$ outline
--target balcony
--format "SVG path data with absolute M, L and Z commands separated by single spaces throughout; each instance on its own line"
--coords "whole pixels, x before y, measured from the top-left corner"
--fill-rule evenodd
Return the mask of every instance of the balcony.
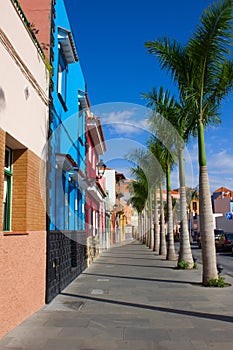
M 100 120 L 100 118 L 96 117 L 92 114 L 91 113 L 88 115 L 87 122 L 87 127 L 94 144 L 95 149 L 98 155 L 103 155 L 106 151 L 106 147 L 104 139 L 104 137 Z
M 87 187 L 87 191 L 90 196 L 98 202 L 103 201 L 106 196 L 106 194 L 102 187 L 99 183 L 98 181 L 94 181 L 96 179 L 92 179 L 94 180 L 92 181 L 89 181 L 89 186 Z
M 77 62 L 78 60 L 77 52 L 76 51 L 74 42 L 72 37 L 71 32 L 66 29 L 59 27 L 58 30 L 58 39 L 63 52 L 64 58 L 65 56 L 66 62 L 67 64 L 71 64 Z

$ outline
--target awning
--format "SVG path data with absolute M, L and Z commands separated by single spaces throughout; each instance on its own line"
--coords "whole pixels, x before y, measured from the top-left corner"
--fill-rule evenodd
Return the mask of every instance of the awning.
M 74 42 L 72 36 L 71 32 L 63 28 L 59 27 L 58 30 L 58 40 L 60 44 L 63 54 L 68 65 L 76 62 L 78 61 L 78 56 L 76 51 Z

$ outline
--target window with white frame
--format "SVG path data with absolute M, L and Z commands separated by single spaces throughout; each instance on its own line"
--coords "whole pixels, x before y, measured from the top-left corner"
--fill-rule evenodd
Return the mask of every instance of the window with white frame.
M 67 78 L 67 74 L 68 70 L 66 62 L 62 52 L 61 48 L 59 49 L 58 68 L 57 89 L 58 95 L 61 101 L 64 108 L 66 104 L 66 90 Z
M 5 154 L 4 175 L 4 187 L 3 208 L 3 230 L 8 232 L 11 228 L 11 200 L 12 180 L 12 151 L 11 149 L 6 147 L 5 150 Z

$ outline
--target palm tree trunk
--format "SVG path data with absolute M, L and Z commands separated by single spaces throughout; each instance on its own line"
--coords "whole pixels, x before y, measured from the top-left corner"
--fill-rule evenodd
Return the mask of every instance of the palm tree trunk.
M 154 243 L 154 235 L 153 220 L 153 213 L 151 209 L 150 220 L 150 228 L 149 226 L 150 232 L 150 249 L 152 249 L 153 251 Z
M 148 239 L 147 224 L 148 219 L 147 214 L 147 203 L 146 203 L 144 211 L 145 215 L 144 213 L 145 223 L 144 231 L 145 239 L 145 243 L 148 248 Z
M 179 189 L 180 195 L 180 222 L 181 226 L 180 239 L 180 248 L 179 252 L 178 261 L 179 262 L 183 261 L 188 263 L 189 264 L 189 268 L 193 268 L 193 263 L 194 265 L 193 258 L 190 243 L 187 215 L 186 210 L 187 202 L 186 197 L 185 178 L 184 163 L 183 152 L 183 148 L 179 150 L 179 171 L 180 191 Z
M 158 209 L 157 192 L 157 188 L 155 188 L 154 195 L 154 240 L 153 251 L 154 251 L 159 254 L 160 241 L 159 226 Z
M 149 219 L 148 223 L 149 237 L 149 248 L 152 249 L 153 249 L 153 243 L 154 239 L 153 230 L 153 223 L 152 206 L 152 197 L 150 193 L 149 194 Z
M 166 240 L 165 233 L 164 213 L 163 197 L 162 184 L 162 183 L 161 181 L 160 188 L 160 245 L 159 254 L 162 255 L 166 256 L 167 252 Z
M 146 227 L 147 239 L 147 246 L 149 249 L 150 245 L 150 212 L 149 205 L 150 207 L 150 202 L 149 193 L 148 196 L 148 200 L 146 205 L 147 211 L 147 223 Z
M 209 285 L 209 279 L 218 279 L 218 274 L 216 262 L 216 252 L 214 235 L 213 214 L 212 212 L 211 197 L 209 185 L 208 173 L 206 163 L 205 145 L 204 138 L 204 127 L 201 121 L 200 121 L 198 129 L 198 138 L 199 160 L 199 191 L 200 213 L 200 230 L 201 236 L 202 254 L 203 270 L 202 283 L 205 285 Z
M 146 210 L 144 206 L 143 213 L 143 233 L 142 231 L 143 239 L 143 244 L 146 244 Z
M 171 194 L 170 175 L 170 167 L 168 163 L 167 170 L 167 174 L 166 178 L 167 184 L 167 228 L 168 226 L 167 235 L 168 242 L 167 249 L 167 253 L 166 260 L 170 260 L 172 261 L 177 260 L 174 243 L 173 223 L 173 219 L 172 202 Z
M 138 240 L 141 241 L 141 233 L 142 223 L 142 218 L 141 217 L 142 215 L 140 211 L 138 214 Z

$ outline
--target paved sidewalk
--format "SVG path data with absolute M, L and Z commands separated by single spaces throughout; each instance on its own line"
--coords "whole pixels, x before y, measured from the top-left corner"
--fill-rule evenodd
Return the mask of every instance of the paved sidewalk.
M 198 270 L 178 270 L 174 269 L 176 262 L 169 262 L 158 256 L 146 247 L 136 242 L 132 242 L 126 245 L 111 248 L 100 257 L 65 289 L 59 296 L 5 336 L 0 342 L 0 349 L 31 350 L 45 349 L 52 350 L 162 350 L 170 349 L 189 350 L 233 350 L 233 286 L 222 288 L 208 288 L 200 286 L 201 278 L 201 264 Z M 226 281 L 233 284 L 233 278 L 227 276 Z

